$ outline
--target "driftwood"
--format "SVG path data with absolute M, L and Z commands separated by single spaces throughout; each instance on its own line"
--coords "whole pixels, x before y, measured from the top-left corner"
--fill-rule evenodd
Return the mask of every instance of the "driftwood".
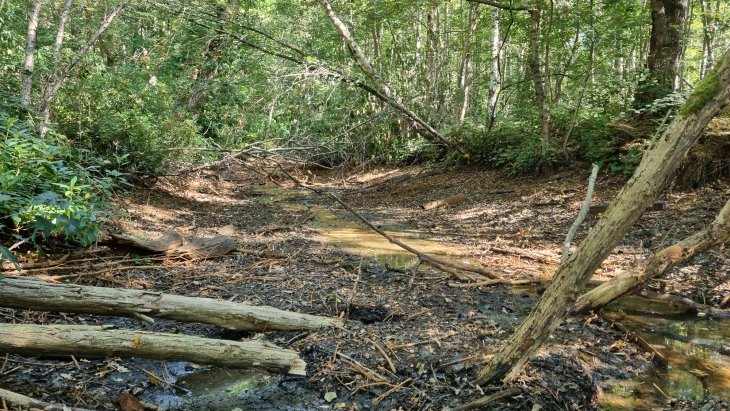
M 6 278 L 0 280 L 0 306 L 9 308 L 30 309 L 48 311 L 83 313 L 113 316 L 124 316 L 148 320 L 152 317 L 187 322 L 196 322 L 215 325 L 223 328 L 242 331 L 295 330 L 339 326 L 344 324 L 344 319 L 317 316 L 281 310 L 266 306 L 255 306 L 214 299 L 182 296 L 149 291 L 85 286 L 69 284 L 56 284 L 22 278 Z
M 603 204 L 591 205 L 588 212 L 592 215 L 603 213 L 610 207 L 610 203 L 601 203 Z M 645 211 L 661 211 L 666 210 L 667 206 L 667 202 L 663 200 L 653 201 L 652 205 Z
M 465 201 L 467 197 L 462 193 L 458 194 L 441 199 L 422 204 L 421 207 L 424 210 L 429 210 Z
M 236 242 L 229 237 L 222 235 L 210 238 L 195 238 L 186 243 L 181 235 L 175 232 L 171 232 L 153 240 L 136 239 L 127 235 L 119 234 L 110 234 L 113 244 L 150 253 L 158 253 L 179 254 L 199 258 L 212 258 L 226 255 L 236 250 L 237 246 Z
M 59 404 L 54 404 L 42 401 L 20 394 L 0 388 L 0 406 L 6 403 L 19 409 L 25 409 L 49 411 L 90 411 L 90 410 L 81 408 L 71 407 Z
M 0 324 L 0 352 L 6 352 L 34 356 L 46 354 L 61 355 L 71 355 L 83 357 L 128 357 L 147 358 L 168 361 L 183 361 L 232 368 L 260 368 L 271 372 L 286 373 L 296 375 L 306 375 L 306 364 L 293 350 L 285 349 L 260 341 L 237 341 L 221 340 L 175 334 L 116 329 L 110 326 L 48 325 Z

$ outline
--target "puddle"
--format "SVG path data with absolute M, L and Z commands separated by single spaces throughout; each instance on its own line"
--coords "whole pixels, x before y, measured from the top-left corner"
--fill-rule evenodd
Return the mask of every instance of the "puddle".
M 730 320 L 711 320 L 680 314 L 658 311 L 658 315 L 648 315 L 628 314 L 621 320 L 622 324 L 643 338 L 667 358 L 669 363 L 666 369 L 657 366 L 653 366 L 631 380 L 618 383 L 602 394 L 601 403 L 605 409 L 643 409 L 666 406 L 669 397 L 679 399 L 700 400 L 709 394 L 730 402 L 730 356 L 721 354 L 717 350 L 730 342 Z
M 319 232 L 323 243 L 335 246 L 350 254 L 374 260 L 391 269 L 400 270 L 411 268 L 418 263 L 418 258 L 376 233 L 345 210 L 338 211 L 336 215 L 328 209 L 319 205 L 311 204 L 313 193 L 307 190 L 287 189 L 271 185 L 263 185 L 254 190 L 263 195 L 258 201 L 262 203 L 274 203 L 293 211 L 307 210 L 314 213 L 315 217 L 308 225 Z M 445 260 L 463 264 L 475 264 L 467 258 L 468 251 L 460 246 L 436 240 L 431 233 L 407 230 L 390 221 L 379 219 L 369 220 L 382 228 L 385 232 L 422 252 Z
M 178 363 L 182 365 L 170 370 L 176 393 L 171 392 L 172 388 L 160 388 L 150 397 L 150 401 L 162 409 L 201 410 L 249 410 L 264 404 L 273 409 L 288 410 L 301 410 L 314 409 L 319 400 L 318 394 L 304 390 L 295 382 L 285 383 L 282 376 L 250 370 L 241 370 L 217 368 L 201 369 L 190 372 L 188 363 Z M 293 397 L 297 398 L 296 404 L 292 401 Z

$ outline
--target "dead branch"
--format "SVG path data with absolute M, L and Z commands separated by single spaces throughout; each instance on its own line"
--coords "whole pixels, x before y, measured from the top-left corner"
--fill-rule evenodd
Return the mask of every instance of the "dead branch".
M 343 326 L 344 319 L 317 316 L 281 310 L 266 306 L 255 306 L 208 298 L 190 297 L 149 291 L 85 286 L 69 284 L 56 284 L 22 278 L 5 278 L 0 281 L 0 306 L 13 308 L 135 317 L 141 316 L 151 322 L 151 317 L 188 322 L 211 324 L 228 329 L 246 331 L 292 330 Z
M 603 204 L 591 205 L 588 212 L 592 215 L 599 214 L 605 212 L 609 207 L 611 203 L 601 203 Z M 654 211 L 662 211 L 666 210 L 667 206 L 667 202 L 662 200 L 658 200 L 653 202 L 651 206 L 645 212 Z
M 652 360 L 662 367 L 666 367 L 668 365 L 668 361 L 665 356 L 655 349 L 645 340 L 642 337 L 626 328 L 624 325 L 619 322 L 621 320 L 616 316 L 615 316 L 601 312 L 599 315 L 604 318 L 607 322 L 611 323 L 614 328 L 625 334 L 627 339 L 638 345 L 648 353 L 652 354 Z
M 449 408 L 448 411 L 467 411 L 471 410 L 480 409 L 496 401 L 518 395 L 522 392 L 522 389 L 518 387 L 511 387 L 507 389 L 486 397 L 477 400 L 454 408 Z
M 39 262 L 33 263 L 19 264 L 21 269 L 20 272 L 31 269 L 41 269 L 53 267 L 60 265 L 66 262 L 70 258 L 71 254 L 66 254 L 58 259 Z M 13 264 L 4 262 L 2 266 L 2 270 L 12 270 L 18 272 Z
M 577 232 L 578 229 L 588 214 L 599 169 L 598 164 L 593 164 L 592 171 L 589 180 L 586 196 L 576 219 L 571 226 L 566 236 L 563 246 L 563 251 L 561 259 L 561 263 L 564 263 L 569 258 L 570 252 L 570 248 L 573 238 Z
M 695 301 L 689 298 L 671 294 L 663 294 L 647 290 L 639 290 L 636 294 L 641 297 L 649 300 L 662 302 L 694 312 L 699 316 L 709 316 L 715 318 L 730 319 L 730 310 L 726 309 L 720 309 L 705 305 Z
M 91 411 L 87 409 L 65 406 L 67 405 L 54 404 L 42 401 L 20 394 L 4 389 L 0 388 L 0 404 L 6 401 L 9 404 L 22 409 L 38 409 L 46 411 Z

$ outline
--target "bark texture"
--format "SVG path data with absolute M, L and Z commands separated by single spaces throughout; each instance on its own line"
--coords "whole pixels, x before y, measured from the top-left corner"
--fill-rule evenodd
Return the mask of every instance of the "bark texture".
M 38 22 L 42 4 L 42 0 L 34 0 L 30 13 L 29 21 L 26 39 L 26 45 L 24 62 L 21 74 L 22 80 L 21 99 L 21 103 L 24 107 L 29 108 L 32 88 L 32 82 L 35 59 L 34 60 Z
M 483 384 L 499 379 L 506 381 L 514 379 L 531 356 L 572 308 L 578 296 L 578 292 L 612 250 L 620 241 L 628 229 L 635 224 L 664 186 L 690 148 L 697 140 L 710 121 L 730 101 L 730 51 L 724 55 L 713 74 L 714 78 L 712 86 L 699 86 L 688 101 L 702 101 L 701 108 L 679 110 L 686 113 L 676 117 L 661 137 L 653 142 L 631 179 L 624 186 L 611 206 L 569 259 L 558 268 L 552 282 L 530 315 L 517 329 L 491 361 L 478 375 L 478 383 Z
M 0 352 L 34 355 L 52 354 L 57 355 L 73 355 L 83 357 L 127 357 L 148 358 L 169 361 L 184 361 L 230 368 L 258 368 L 273 372 L 297 375 L 306 375 L 306 363 L 300 359 L 295 351 L 281 348 L 259 341 L 235 341 L 210 339 L 183 335 L 118 329 L 108 326 L 48 325 L 0 324 Z
M 22 278 L 6 278 L 0 280 L 0 306 L 12 308 L 60 312 L 68 312 L 131 317 L 143 316 L 187 322 L 195 322 L 209 324 L 232 330 L 247 331 L 294 330 L 341 326 L 345 323 L 341 318 L 322 317 L 281 310 L 266 306 L 255 306 L 214 299 L 190 297 L 148 291 L 50 283 Z
M 682 32 L 688 8 L 687 0 L 650 0 L 652 26 L 647 63 L 649 74 L 647 81 L 639 85 L 636 97 L 636 103 L 641 107 L 657 99 L 664 97 L 673 91 L 674 83 L 677 72 L 678 60 L 682 50 Z

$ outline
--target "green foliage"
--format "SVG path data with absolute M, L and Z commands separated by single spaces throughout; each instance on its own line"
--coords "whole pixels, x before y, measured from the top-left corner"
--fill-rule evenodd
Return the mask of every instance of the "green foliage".
M 110 195 L 123 176 L 116 169 L 123 161 L 122 157 L 113 162 L 96 157 L 85 151 L 74 149 L 63 137 L 53 134 L 44 139 L 35 136 L 27 124 L 7 115 L 4 111 L 0 111 L 0 195 L 0 230 L 13 229 L 17 231 L 29 231 L 34 238 L 39 232 L 46 237 L 57 234 L 89 245 L 99 232 L 99 218 L 105 215 L 106 204 L 104 199 Z
M 58 116 L 58 128 L 61 133 L 75 136 L 81 145 L 106 158 L 125 156 L 126 169 L 131 172 L 155 174 L 164 170 L 181 155 L 181 151 L 170 151 L 169 148 L 202 145 L 195 120 L 186 114 L 185 108 L 176 105 L 175 96 L 166 79 L 158 79 L 156 84 L 150 84 L 150 76 L 132 65 L 118 70 L 104 71 L 92 74 L 72 92 L 64 94 L 57 104 Z
M 685 117 L 689 115 L 694 114 L 702 108 L 716 95 L 720 92 L 720 82 L 716 72 L 715 71 L 711 71 L 697 84 L 694 90 L 687 99 L 680 109 L 680 114 Z

